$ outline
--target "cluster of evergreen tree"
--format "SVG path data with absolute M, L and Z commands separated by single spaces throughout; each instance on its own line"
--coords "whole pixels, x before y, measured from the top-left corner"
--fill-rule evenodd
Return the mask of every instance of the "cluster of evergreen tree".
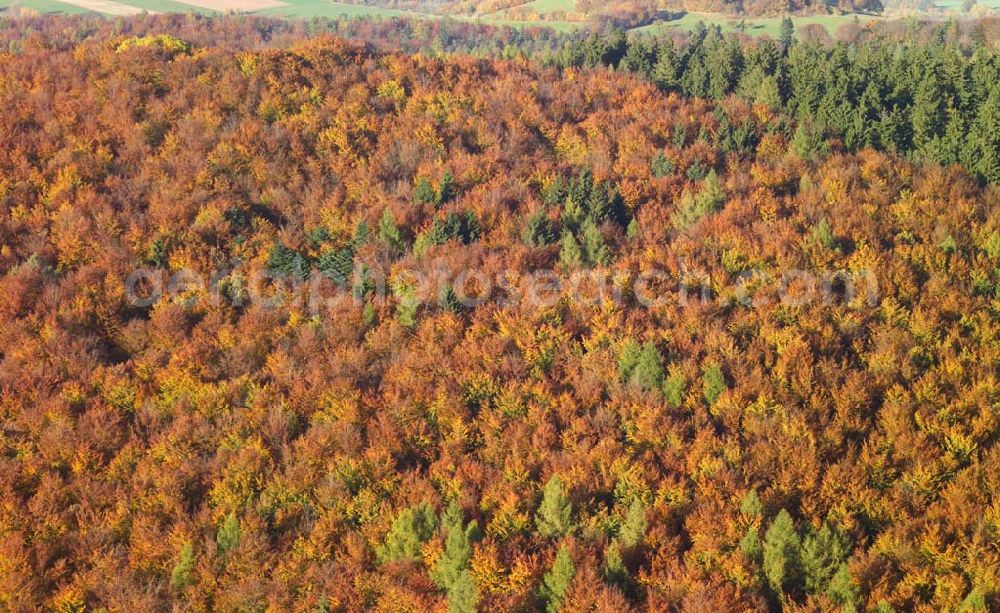
M 542 199 L 547 208 L 557 210 L 561 229 L 559 236 L 560 246 L 560 261 L 564 268 L 572 268 L 580 265 L 597 266 L 608 264 L 612 255 L 600 227 L 606 223 L 625 225 L 625 214 L 622 201 L 616 187 L 605 181 L 595 181 L 589 170 L 585 168 L 575 176 L 565 179 L 558 177 L 543 190 Z M 554 242 L 556 235 L 555 228 L 544 212 L 539 212 L 529 217 L 522 234 L 522 241 L 531 246 L 544 246 Z
M 794 133 L 793 145 L 804 156 L 820 152 L 827 138 L 838 138 L 850 151 L 868 147 L 909 155 L 918 160 L 946 164 L 959 163 L 987 182 L 1000 182 L 1000 59 L 981 37 L 968 46 L 960 45 L 947 35 L 947 26 L 939 26 L 929 42 L 903 42 L 894 37 L 872 37 L 855 43 L 796 42 L 791 20 L 786 20 L 778 40 L 762 39 L 746 44 L 735 34 L 723 35 L 719 27 L 699 25 L 686 42 L 643 36 L 628 38 L 621 32 L 573 39 L 547 60 L 557 66 L 608 66 L 642 75 L 662 89 L 689 96 L 718 100 L 733 94 L 787 113 Z M 733 133 L 737 146 L 753 146 Z

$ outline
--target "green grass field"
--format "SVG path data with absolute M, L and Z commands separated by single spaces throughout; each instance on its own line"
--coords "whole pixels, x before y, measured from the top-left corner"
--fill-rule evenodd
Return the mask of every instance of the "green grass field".
M 199 7 L 170 0 L 115 0 L 121 3 L 147 10 L 151 12 L 170 13 L 190 13 L 211 14 L 216 12 L 209 9 Z
M 67 14 L 73 14 L 88 13 L 88 9 L 56 0 L 0 0 L 0 9 L 5 9 L 11 6 L 16 5 L 35 10 L 42 13 Z M 170 0 L 117 0 L 115 1 L 152 12 L 169 13 L 185 13 L 189 12 L 207 14 L 214 13 L 214 11 Z
M 651 24 L 634 30 L 638 32 L 654 33 L 673 28 L 684 30 L 692 30 L 698 22 L 703 22 L 707 25 L 717 25 L 725 31 L 734 31 L 740 28 L 741 19 L 715 14 L 690 12 L 679 19 Z M 792 17 L 796 28 L 814 24 L 822 26 L 832 35 L 839 27 L 852 22 L 856 19 L 861 23 L 880 18 L 863 15 L 820 15 L 814 16 Z M 781 16 L 771 18 L 746 18 L 742 20 L 747 34 L 777 36 L 782 20 Z
M 15 4 L 43 13 L 79 14 L 88 12 L 86 9 L 54 0 L 20 0 L 15 3 L 8 0 L 0 0 L 0 9 L 6 9 Z
M 308 18 L 319 17 L 336 18 L 341 16 L 352 17 L 411 17 L 434 18 L 436 16 L 371 6 L 334 2 L 328 0 L 285 0 L 290 6 L 262 10 L 254 14 L 291 18 Z
M 435 15 L 327 0 L 285 0 L 289 6 L 266 9 L 253 14 L 287 18 L 342 17 L 356 17 L 379 18 L 404 17 L 431 19 L 442 19 L 440 15 Z M 725 31 L 736 31 L 742 26 L 747 34 L 777 36 L 781 21 L 781 17 L 741 19 L 719 14 L 690 12 L 677 19 L 661 21 L 635 29 L 634 32 L 655 33 L 676 29 L 688 31 L 694 28 L 699 21 L 709 25 L 718 25 Z M 473 16 L 453 15 L 450 19 L 501 26 L 524 27 L 546 27 L 561 31 L 570 31 L 587 25 L 581 22 L 537 20 L 531 21 L 513 19 L 510 8 L 489 14 Z M 818 15 L 812 16 L 792 17 L 797 28 L 812 24 L 821 25 L 832 35 L 843 25 L 854 21 L 865 22 L 880 18 L 863 15 Z M 85 13 L 86 9 L 57 0 L 0 0 L 0 10 L 16 4 L 44 13 Z M 175 0 L 116 0 L 152 12 L 211 13 L 215 11 L 181 3 Z M 561 11 L 569 13 L 575 11 L 575 0 L 533 0 L 516 8 L 531 10 L 543 15 Z M 960 11 L 963 0 L 937 0 L 937 4 L 943 11 Z M 1000 9 L 1000 0 L 979 0 L 979 5 Z
M 568 31 L 584 26 L 579 22 L 539 20 L 520 20 L 511 18 L 512 11 L 530 10 L 542 15 L 562 11 L 567 13 L 575 11 L 575 0 L 533 0 L 513 8 L 500 10 L 490 14 L 479 16 L 476 20 L 493 25 L 507 25 L 517 27 L 528 27 L 533 26 L 548 27 L 558 31 Z
M 558 11 L 571 12 L 575 11 L 575 0 L 534 0 L 517 6 L 512 9 L 505 9 L 496 13 L 502 14 L 508 11 L 518 9 L 531 10 L 540 14 L 552 13 Z

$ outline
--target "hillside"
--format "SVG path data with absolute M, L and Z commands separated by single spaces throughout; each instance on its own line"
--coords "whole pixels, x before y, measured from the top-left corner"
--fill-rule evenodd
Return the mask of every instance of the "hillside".
M 664 45 L 653 57 L 688 58 L 647 76 L 638 45 L 596 39 L 549 62 L 393 51 L 261 20 L 146 16 L 115 21 L 49 18 L 3 21 L 0 61 L 0 511 L 0 608 L 7 610 L 556 611 L 983 611 L 1000 606 L 1000 325 L 1000 219 L 997 51 L 994 41 L 871 37 L 849 50 L 807 42 L 739 48 L 732 37 Z M 953 69 L 968 78 L 921 86 L 918 104 L 901 84 L 894 93 L 899 115 L 878 132 L 826 133 L 809 114 L 836 126 L 832 91 L 851 96 L 881 52 L 897 59 L 883 70 L 903 82 L 911 70 Z M 700 55 L 738 50 L 771 99 L 696 69 Z
M 547 6 L 540 14 L 556 12 L 569 21 L 599 21 L 615 15 L 640 15 L 659 16 L 692 12 L 745 17 L 858 13 L 873 14 L 881 13 L 883 6 L 880 0 L 840 0 L 834 1 L 797 0 L 546 0 L 397 0 L 344 0 L 356 5 L 382 7 L 388 9 L 454 17 L 479 16 L 489 17 L 498 14 L 513 16 L 538 13 L 543 4 Z

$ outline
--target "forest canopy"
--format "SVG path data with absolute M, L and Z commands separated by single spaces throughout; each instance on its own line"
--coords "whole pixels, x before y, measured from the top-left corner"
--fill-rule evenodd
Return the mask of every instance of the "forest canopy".
M 0 330 L 0 607 L 6 610 L 573 611 L 986 611 L 1000 606 L 1000 191 L 1000 84 L 995 25 L 922 27 L 918 32 L 858 32 L 842 41 L 749 39 L 706 28 L 686 37 L 580 36 L 393 22 L 290 24 L 246 17 L 142 16 L 130 19 L 32 18 L 0 20 Z M 519 280 L 544 271 L 554 279 L 548 302 L 467 299 L 458 277 L 471 271 L 516 294 Z M 605 274 L 622 292 L 596 299 L 567 280 Z M 315 282 L 335 297 L 315 309 L 306 291 Z M 169 279 L 154 300 L 138 280 Z M 666 300 L 640 301 L 639 280 Z M 265 299 L 252 298 L 254 278 L 266 278 Z M 428 293 L 417 278 L 449 280 Z M 437 36 L 436 52 L 413 50 Z

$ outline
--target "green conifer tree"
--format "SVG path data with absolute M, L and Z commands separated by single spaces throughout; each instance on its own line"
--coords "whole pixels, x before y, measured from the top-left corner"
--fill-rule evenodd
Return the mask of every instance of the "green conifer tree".
M 437 197 L 437 193 L 429 180 L 425 177 L 420 177 L 415 184 L 413 191 L 413 199 L 414 203 L 420 205 L 434 203 Z
M 570 269 L 580 265 L 583 257 L 579 244 L 571 232 L 565 231 L 562 237 L 562 245 L 560 251 L 560 263 L 566 269 Z
M 545 574 L 540 592 L 542 597 L 546 604 L 546 613 L 557 613 L 575 575 L 575 565 L 567 547 L 563 544 L 558 551 L 550 571 Z
M 851 574 L 846 563 L 841 563 L 830 581 L 826 592 L 833 601 L 841 605 L 841 609 L 843 613 L 854 613 L 858 611 L 860 600 L 860 589 Z
M 446 170 L 443 175 L 434 198 L 436 205 L 440 206 L 454 198 L 455 194 L 454 180 L 451 172 Z
M 800 540 L 791 517 L 787 511 L 782 509 L 775 518 L 766 533 L 763 548 L 763 567 L 765 576 L 770 587 L 774 594 L 781 598 L 785 592 L 793 590 L 798 586 L 800 578 Z
M 216 542 L 219 552 L 224 554 L 236 548 L 239 544 L 241 533 L 239 520 L 234 513 L 229 513 L 224 519 L 217 531 L 216 538 Z
M 194 551 L 192 543 L 186 541 L 179 552 L 178 560 L 171 572 L 171 586 L 178 591 L 182 591 L 193 582 L 194 556 Z
M 478 600 L 478 595 L 475 583 L 470 570 L 462 570 L 458 575 L 451 585 L 447 592 L 448 613 L 475 613 Z
M 703 395 L 708 405 L 712 406 L 727 388 L 726 381 L 721 369 L 718 365 L 713 363 L 706 368 L 703 375 Z
M 790 17 L 786 16 L 781 21 L 779 32 L 778 39 L 786 53 L 794 42 L 795 29 L 793 21 Z
M 632 383 L 643 389 L 649 390 L 660 389 L 663 381 L 664 373 L 663 358 L 656 346 L 651 342 L 646 342 L 643 345 L 633 372 L 631 376 Z
M 647 527 L 646 514 L 646 505 L 638 498 L 634 498 L 629 506 L 624 520 L 619 529 L 617 539 L 623 547 L 630 548 L 635 547 L 641 543 L 644 538 Z
M 536 527 L 540 535 L 544 537 L 557 537 L 565 535 L 572 531 L 572 504 L 569 498 L 562 480 L 558 475 L 553 475 L 543 488 L 543 498 L 535 516 Z
M 591 218 L 587 218 L 584 222 L 582 228 L 582 251 L 584 261 L 590 266 L 600 266 L 608 264 L 611 260 L 611 256 L 598 227 Z
M 686 382 L 682 373 L 678 371 L 674 371 L 665 379 L 663 387 L 663 394 L 668 406 L 674 409 L 680 409 L 686 392 Z
M 818 594 L 825 592 L 831 580 L 842 564 L 846 561 L 850 551 L 850 543 L 846 536 L 835 528 L 824 522 L 819 529 L 807 535 L 803 541 L 800 556 L 806 592 Z
M 542 211 L 530 215 L 521 234 L 522 241 L 527 245 L 535 247 L 540 247 L 548 245 L 554 241 L 555 235 L 550 222 Z
M 383 212 L 378 225 L 378 238 L 392 254 L 401 250 L 402 246 L 402 239 L 391 210 L 387 207 Z
M 622 380 L 626 382 L 629 381 L 634 370 L 639 361 L 642 350 L 640 345 L 633 339 L 629 338 L 622 345 L 619 353 L 618 364 L 619 374 Z
M 432 507 L 426 503 L 422 503 L 416 506 L 403 509 L 393 522 L 382 546 L 377 549 L 377 556 L 380 563 L 404 561 L 415 561 L 421 558 L 421 547 L 434 533 L 436 525 L 436 518 Z

